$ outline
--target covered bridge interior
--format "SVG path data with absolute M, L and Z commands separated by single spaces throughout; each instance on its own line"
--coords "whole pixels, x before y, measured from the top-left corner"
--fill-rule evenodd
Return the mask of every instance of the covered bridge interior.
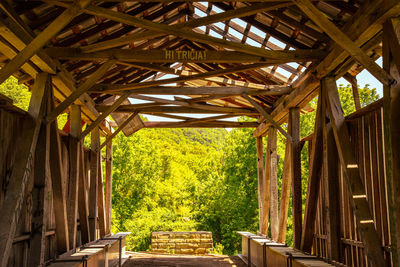
M 324 0 L 210 1 L 206 2 L 162 0 L 135 1 L 131 0 L 5 0 L 0 2 L 0 84 L 12 75 L 29 87 L 32 93 L 28 112 L 19 109 L 5 96 L 0 96 L 0 208 L 0 266 L 41 266 L 51 263 L 62 254 L 75 252 L 90 241 L 106 240 L 110 233 L 112 185 L 112 138 L 121 131 L 128 136 L 142 128 L 203 127 L 252 127 L 257 141 L 260 228 L 259 233 L 278 243 L 285 242 L 288 209 L 292 209 L 293 219 L 294 248 L 305 253 L 310 253 L 336 266 L 399 266 L 400 216 L 400 17 L 400 2 L 396 0 Z M 367 107 L 360 108 L 356 75 L 365 69 L 383 84 L 383 98 Z M 352 84 L 356 112 L 344 118 L 335 81 L 342 77 Z M 277 200 L 276 141 L 277 131 L 287 138 L 281 199 Z M 307 139 L 300 139 L 300 113 L 311 111 L 308 103 L 317 96 L 318 102 L 314 134 Z M 310 172 L 308 183 L 306 205 L 302 207 L 300 153 L 304 142 L 309 142 Z M 68 121 L 61 132 L 57 124 L 57 117 L 68 112 Z M 90 149 L 83 146 L 83 139 L 90 133 Z M 256 120 L 236 121 L 231 118 L 246 116 Z M 151 121 L 142 121 L 140 114 L 151 115 Z M 374 62 L 383 57 L 383 68 Z M 266 135 L 268 140 L 266 146 L 261 142 Z M 101 167 L 104 160 L 106 166 L 104 175 Z M 107 157 L 100 156 L 103 148 Z

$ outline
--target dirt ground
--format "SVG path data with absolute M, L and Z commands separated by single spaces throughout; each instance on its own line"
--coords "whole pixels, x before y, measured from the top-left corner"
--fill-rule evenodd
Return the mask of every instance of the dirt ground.
M 231 267 L 235 266 L 238 267 L 243 267 L 247 265 L 237 256 L 211 255 L 204 256 L 186 255 L 173 255 L 152 253 L 130 252 L 126 252 L 130 257 L 123 265 L 123 267 L 129 267 L 138 266 L 142 267 L 153 266 L 172 266 L 176 267 L 191 266 L 201 266 L 208 267 L 212 266 Z

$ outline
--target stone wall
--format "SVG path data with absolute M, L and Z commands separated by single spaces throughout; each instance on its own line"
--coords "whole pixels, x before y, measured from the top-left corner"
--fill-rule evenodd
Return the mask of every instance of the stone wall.
M 202 231 L 200 232 L 152 232 L 152 238 L 151 251 L 159 253 L 184 254 L 189 254 L 202 255 L 211 253 L 213 251 L 213 247 L 212 232 L 206 232 Z

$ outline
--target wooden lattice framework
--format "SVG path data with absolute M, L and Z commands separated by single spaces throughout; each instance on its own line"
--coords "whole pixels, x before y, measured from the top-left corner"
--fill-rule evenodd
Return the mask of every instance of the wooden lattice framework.
M 349 265 L 398 266 L 400 231 L 400 130 L 399 126 L 400 42 L 400 2 L 396 0 L 285 0 L 218 2 L 159 0 L 138 1 L 128 0 L 40 0 L 34 1 L 2 0 L 0 4 L 0 83 L 12 75 L 31 89 L 32 97 L 28 114 L 16 109 L 6 97 L 0 98 L 2 145 L 0 173 L 3 186 L 0 201 L 2 216 L 0 220 L 0 266 L 7 266 L 11 255 L 15 258 L 23 255 L 25 260 L 17 263 L 22 266 L 40 265 L 53 258 L 55 251 L 60 254 L 110 233 L 110 224 L 112 169 L 112 139 L 119 131 L 129 136 L 142 128 L 205 127 L 252 127 L 257 141 L 260 219 L 260 233 L 267 234 L 271 226 L 271 239 L 284 243 L 290 194 L 292 201 L 294 248 L 317 254 L 339 266 Z M 342 112 L 335 81 L 342 76 L 352 84 L 355 106 L 360 114 L 374 112 L 374 119 L 349 129 Z M 365 68 L 384 85 L 384 99 L 370 108 L 360 109 L 356 75 Z M 319 95 L 314 135 L 307 139 L 300 140 L 300 113 L 310 111 L 309 101 Z M 306 207 L 303 213 L 301 199 L 301 168 L 300 155 L 304 142 L 309 142 L 310 166 Z M 281 200 L 278 208 L 276 138 L 278 131 L 287 139 Z M 371 158 L 355 153 L 352 146 L 362 150 L 356 140 L 367 131 L 376 137 L 368 142 L 382 151 L 370 150 Z M 21 213 L 25 208 L 26 193 L 32 198 L 32 207 L 23 217 L 28 237 L 15 235 L 21 231 Z M 57 128 L 56 118 L 67 111 L 70 119 L 64 129 L 66 136 L 61 138 Z M 379 179 L 367 181 L 365 171 L 358 166 L 374 166 L 379 164 Z M 378 220 L 376 199 L 370 201 L 371 192 L 365 192 L 379 183 L 382 189 L 378 193 L 382 210 Z M 350 261 L 356 252 L 351 250 L 344 256 L 340 247 L 341 241 L 353 244 L 357 249 L 359 261 Z M 352 223 L 341 222 L 337 212 L 344 204 L 348 213 L 354 217 Z M 141 121 L 140 114 L 168 118 L 176 121 Z M 102 172 L 100 151 L 105 146 L 107 151 L 105 180 Z M 91 132 L 91 149 L 86 153 L 81 140 Z M 226 120 L 240 116 L 256 118 L 252 123 Z M 31 249 L 24 248 L 21 255 L 15 247 L 21 240 L 30 244 Z M 262 137 L 268 135 L 267 151 L 264 165 Z M 374 60 L 383 56 L 383 68 L 376 64 Z M 54 196 L 50 203 L 45 197 L 49 190 Z M 372 163 L 372 155 L 379 158 L 378 163 Z M 132 98 L 146 102 L 132 104 Z M 55 236 L 55 242 L 46 241 L 49 236 Z M 340 241 L 340 230 L 347 232 Z M 350 231 L 356 238 L 345 238 Z M 206 117 L 190 116 L 200 114 L 210 114 Z M 288 121 L 287 130 L 280 125 Z M 101 144 L 100 135 L 107 137 Z M 340 197 L 334 192 L 340 188 Z

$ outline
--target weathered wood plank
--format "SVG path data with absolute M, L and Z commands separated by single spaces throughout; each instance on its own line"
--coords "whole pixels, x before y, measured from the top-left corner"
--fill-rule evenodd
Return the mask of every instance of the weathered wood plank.
M 294 248 L 300 249 L 301 244 L 302 228 L 302 192 L 301 169 L 301 156 L 300 133 L 300 112 L 299 108 L 290 108 L 289 113 L 288 132 L 292 138 L 291 140 L 292 142 L 290 147 L 291 149 L 289 156 L 291 162 L 292 182 L 292 205 L 293 227 L 293 244 Z
M 90 236 L 89 222 L 88 199 L 88 195 L 87 193 L 88 189 L 86 171 L 85 160 L 82 142 L 80 143 L 79 166 L 79 174 L 78 197 L 78 209 L 80 225 L 80 229 L 81 243 L 85 244 L 91 241 Z
M 0 266 L 3 267 L 7 266 L 8 261 L 11 251 L 13 240 L 18 223 L 28 182 L 31 176 L 36 146 L 38 138 L 45 106 L 44 104 L 45 86 L 47 78 L 47 74 L 40 74 L 37 78 L 34 86 L 32 90 L 32 95 L 30 103 L 29 112 L 34 119 L 28 118 L 23 121 L 22 130 L 23 134 L 20 138 L 16 148 L 18 157 L 16 157 L 10 179 L 10 182 L 7 187 L 7 194 L 3 200 L 2 209 L 3 216 L 0 219 Z
M 105 191 L 105 207 L 106 223 L 106 227 L 105 234 L 110 234 L 111 232 L 110 227 L 111 229 L 111 222 L 112 200 L 112 170 L 113 156 L 113 152 L 112 141 L 111 141 L 106 144 L 106 157 L 105 176 L 106 180 Z M 121 128 L 122 124 L 120 127 Z
M 340 161 L 343 167 L 343 170 L 349 193 L 349 200 L 353 209 L 355 216 L 358 229 L 362 237 L 367 254 L 372 263 L 377 266 L 385 266 L 385 262 L 383 256 L 383 251 L 379 238 L 375 229 L 373 220 L 366 197 L 365 189 L 361 179 L 359 167 L 353 152 L 349 134 L 344 118 L 336 85 L 336 81 L 334 77 L 328 77 L 322 81 L 327 91 L 327 104 L 337 148 Z
M 104 191 L 103 174 L 102 159 L 102 155 L 100 151 L 101 151 L 99 146 L 98 161 L 98 180 L 97 191 L 98 199 L 97 197 L 98 217 L 98 226 L 99 230 L 100 238 L 106 235 L 106 217 L 105 212 Z M 99 145 L 100 147 L 100 142 Z
M 269 215 L 268 213 L 269 207 L 269 203 L 265 199 L 265 190 L 264 171 L 264 163 L 263 142 L 262 137 L 258 137 L 260 138 L 256 138 L 256 144 L 257 162 L 257 166 L 258 196 L 259 219 L 259 231 L 263 234 L 268 235 L 268 219 Z
M 97 228 L 98 224 L 97 220 L 98 214 L 98 186 L 99 156 L 100 136 L 98 127 L 95 127 L 91 133 L 91 139 L 90 162 L 90 176 L 89 183 L 90 181 L 89 190 L 89 198 L 88 202 L 89 206 L 89 220 L 90 240 L 93 241 L 97 239 Z
M 266 156 L 266 167 L 268 163 L 268 168 L 266 168 L 266 172 L 267 170 L 270 182 L 270 202 L 271 230 L 272 240 L 277 240 L 279 231 L 279 218 L 278 195 L 278 186 L 277 167 L 278 163 L 277 146 L 277 131 L 275 127 L 271 127 L 268 131 L 268 136 Z
M 277 242 L 281 243 L 285 243 L 286 241 L 287 222 L 290 196 L 290 192 L 292 180 L 291 163 L 290 159 L 291 143 L 289 140 L 286 140 L 285 156 L 284 160 L 282 180 L 281 195 L 280 207 L 279 220 L 279 231 L 278 235 Z
M 182 127 L 182 122 L 144 122 L 144 127 L 149 128 L 179 128 L 183 127 L 187 128 L 250 128 L 257 127 L 258 123 L 256 122 L 240 122 L 220 121 L 213 121 L 215 122 L 196 123 L 188 125 L 183 125 Z

